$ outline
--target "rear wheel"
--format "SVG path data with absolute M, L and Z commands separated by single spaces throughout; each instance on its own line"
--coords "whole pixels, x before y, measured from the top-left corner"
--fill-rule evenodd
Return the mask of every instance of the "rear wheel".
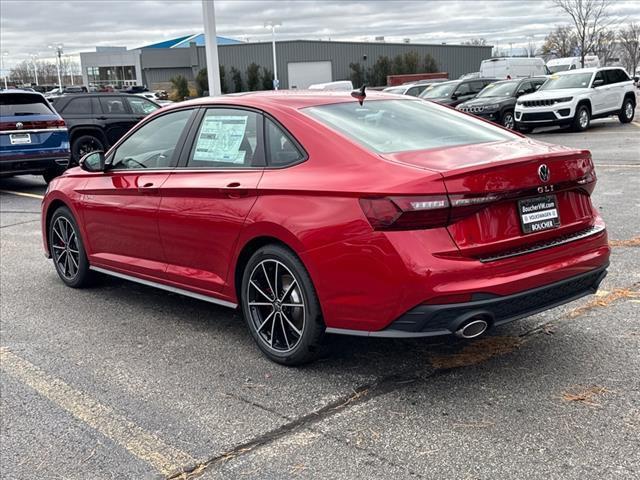
M 77 224 L 70 210 L 66 207 L 60 207 L 54 212 L 49 225 L 49 248 L 57 272 L 62 281 L 67 285 L 74 288 L 80 288 L 90 284 L 92 273 L 89 268 L 89 264 Z
M 320 344 L 325 328 L 321 316 L 321 309 L 310 277 L 301 261 L 290 250 L 277 245 L 268 245 L 255 252 L 245 267 L 242 283 L 241 299 L 244 316 L 252 336 L 264 354 L 275 362 L 286 365 L 299 365 L 314 360 L 320 352 Z
M 104 146 L 101 140 L 96 137 L 92 135 L 82 135 L 74 139 L 72 146 L 72 157 L 76 164 L 84 155 L 85 155 L 93 151 L 101 150 L 104 151 Z
M 635 112 L 635 104 L 631 98 L 625 98 L 623 103 L 622 108 L 618 116 L 621 123 L 629 123 L 633 120 Z
M 502 121 L 502 125 L 506 128 L 510 130 L 514 130 L 515 128 L 515 123 L 513 111 L 507 111 L 503 113 Z
M 60 175 L 64 170 L 62 167 L 53 167 L 43 173 L 42 176 L 45 182 L 48 184 L 56 177 Z
M 581 105 L 577 108 L 572 124 L 572 126 L 575 131 L 584 131 L 588 129 L 590 124 L 590 112 L 589 108 L 585 105 Z

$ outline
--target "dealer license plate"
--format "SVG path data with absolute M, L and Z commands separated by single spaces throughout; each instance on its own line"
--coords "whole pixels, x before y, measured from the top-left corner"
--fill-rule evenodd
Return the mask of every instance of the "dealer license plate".
M 518 210 L 522 229 L 524 234 L 534 233 L 558 227 L 560 226 L 560 221 L 557 204 L 557 200 L 555 195 L 549 195 L 547 196 L 537 197 L 518 201 Z

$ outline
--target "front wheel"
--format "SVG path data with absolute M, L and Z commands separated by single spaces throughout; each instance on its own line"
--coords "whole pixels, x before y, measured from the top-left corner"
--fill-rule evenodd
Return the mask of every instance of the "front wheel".
M 622 108 L 618 116 L 621 123 L 629 123 L 633 120 L 635 112 L 635 107 L 634 103 L 631 98 L 626 98 L 623 103 Z
M 589 108 L 585 105 L 580 105 L 577 109 L 573 121 L 572 126 L 574 130 L 579 132 L 584 131 L 588 129 L 590 124 L 590 113 Z
M 73 140 L 72 148 L 72 157 L 73 161 L 77 164 L 81 158 L 85 155 L 94 151 L 100 150 L 104 151 L 104 146 L 102 142 L 97 138 L 91 135 L 83 135 Z
M 66 207 L 60 207 L 54 212 L 49 225 L 49 249 L 58 275 L 65 284 L 73 288 L 82 288 L 90 283 L 92 274 L 77 224 L 70 210 Z
M 320 352 L 320 344 L 325 328 L 318 299 L 310 277 L 303 264 L 289 249 L 276 245 L 268 245 L 255 252 L 245 267 L 242 282 L 241 300 L 244 317 L 252 336 L 264 354 L 273 361 L 286 365 L 300 365 L 314 360 Z
M 515 124 L 514 115 L 512 111 L 507 111 L 503 114 L 502 121 L 502 126 L 510 130 L 514 130 L 515 128 Z

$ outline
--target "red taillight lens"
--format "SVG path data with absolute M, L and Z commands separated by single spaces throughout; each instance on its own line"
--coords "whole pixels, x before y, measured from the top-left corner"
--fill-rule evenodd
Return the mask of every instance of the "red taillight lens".
M 398 230 L 425 229 L 446 226 L 449 220 L 450 210 L 450 202 L 446 195 L 438 195 L 434 196 L 399 196 L 379 198 L 368 198 L 360 199 L 360 203 L 364 213 L 372 227 L 377 230 Z
M 500 200 L 500 196 L 496 194 L 486 194 L 482 195 L 462 195 L 398 196 L 378 198 L 364 198 L 359 200 L 364 213 L 372 227 L 377 230 L 401 230 L 424 229 L 444 227 L 476 212 L 484 208 L 488 204 Z

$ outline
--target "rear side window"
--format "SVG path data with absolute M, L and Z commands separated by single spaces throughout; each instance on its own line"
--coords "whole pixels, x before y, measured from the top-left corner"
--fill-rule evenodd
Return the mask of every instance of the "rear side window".
M 127 97 L 126 101 L 127 100 L 130 106 L 133 113 L 138 114 L 146 115 L 158 109 L 160 107 L 152 102 L 141 96 L 137 97 Z
M 383 153 L 400 152 L 496 141 L 513 140 L 515 136 L 489 124 L 472 119 L 448 108 L 428 102 L 397 99 L 399 100 L 365 100 L 362 107 L 356 101 L 311 107 L 302 110 L 320 122 L 375 152 Z
M 45 98 L 39 95 L 15 93 L 2 93 L 0 96 L 0 116 L 4 117 L 30 115 L 50 115 L 54 112 L 50 109 Z
M 100 97 L 100 103 L 102 107 L 103 113 L 110 114 L 124 114 L 128 113 L 124 103 L 124 99 L 120 97 Z
M 255 112 L 247 110 L 226 108 L 211 108 L 206 111 L 199 128 L 187 167 L 192 168 L 209 168 L 218 169 L 223 168 L 236 169 L 249 168 L 264 164 L 263 150 L 258 139 L 258 132 L 262 127 L 262 117 Z
M 62 113 L 69 114 L 92 114 L 92 103 L 90 97 L 82 97 L 80 98 L 74 98 L 66 105 L 62 111 Z
M 266 125 L 265 131 L 266 135 L 267 150 L 267 159 L 269 166 L 278 167 L 285 167 L 299 162 L 303 160 L 304 156 L 297 147 L 291 137 L 269 118 L 265 119 Z
M 611 84 L 623 82 L 628 81 L 629 79 L 624 71 L 619 69 L 613 70 L 607 70 L 604 72 L 607 80 L 606 84 Z

